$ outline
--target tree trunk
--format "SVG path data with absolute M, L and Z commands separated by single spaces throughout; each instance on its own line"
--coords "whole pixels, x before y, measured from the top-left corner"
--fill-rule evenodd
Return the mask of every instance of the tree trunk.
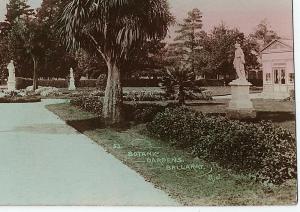
M 184 87 L 183 86 L 179 86 L 179 91 L 178 95 L 179 103 L 180 105 L 184 105 L 185 103 L 185 96 Z
M 122 91 L 121 80 L 120 71 L 116 63 L 109 60 L 107 62 L 108 71 L 108 75 L 106 88 L 105 93 L 103 108 L 103 114 L 105 121 L 107 125 L 116 125 L 121 123 L 122 121 L 121 115 L 122 99 Z
M 33 91 L 35 91 L 38 87 L 38 77 L 37 68 L 38 62 L 36 58 L 34 56 L 33 59 L 34 66 L 33 77 Z

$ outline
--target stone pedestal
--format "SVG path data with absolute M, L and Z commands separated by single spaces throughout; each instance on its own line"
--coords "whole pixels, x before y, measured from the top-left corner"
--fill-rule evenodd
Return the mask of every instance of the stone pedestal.
M 7 90 L 10 91 L 15 91 L 16 89 L 16 81 L 13 79 L 8 79 L 7 86 Z
M 229 104 L 227 116 L 231 118 L 239 119 L 248 118 L 255 118 L 256 114 L 254 110 L 253 104 L 250 98 L 250 89 L 251 83 L 250 83 L 246 80 L 237 79 L 237 80 L 232 81 L 229 85 L 231 86 L 231 90 L 232 98 Z
M 70 72 L 70 79 L 69 86 L 68 90 L 73 91 L 71 90 L 76 90 L 75 82 L 73 70 L 71 67 Z
M 76 90 L 74 77 L 73 80 L 71 77 L 69 86 L 68 90 L 72 91 L 70 90 Z
M 8 71 L 8 77 L 7 84 L 7 88 L 9 92 L 17 90 L 16 89 L 16 82 L 15 71 L 14 62 L 15 61 L 11 60 L 7 67 Z

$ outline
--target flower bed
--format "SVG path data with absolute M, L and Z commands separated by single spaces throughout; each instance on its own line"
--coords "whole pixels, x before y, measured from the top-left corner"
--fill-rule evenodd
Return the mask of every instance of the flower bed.
M 123 96 L 123 100 L 126 101 L 161 101 L 165 100 L 165 96 L 164 92 L 154 91 L 130 91 L 128 92 L 124 92 Z
M 209 117 L 185 108 L 177 108 L 175 109 L 166 109 L 164 112 L 157 114 L 153 121 L 148 124 L 147 128 L 151 135 L 172 143 L 180 148 L 186 149 L 196 156 L 215 162 L 224 167 L 240 172 L 249 174 L 258 180 L 269 183 L 280 184 L 287 180 L 296 178 L 296 144 L 295 139 L 290 132 L 281 128 L 275 128 L 270 122 L 263 122 L 256 124 L 230 120 L 223 117 Z

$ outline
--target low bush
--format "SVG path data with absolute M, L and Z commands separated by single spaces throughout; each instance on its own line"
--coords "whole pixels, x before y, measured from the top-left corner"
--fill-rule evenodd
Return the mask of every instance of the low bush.
M 99 116 L 103 115 L 102 114 L 103 103 L 101 97 L 97 96 L 93 96 L 91 95 L 89 96 L 83 96 L 75 98 L 70 101 L 71 104 L 80 108 L 85 111 L 93 113 Z
M 133 121 L 136 123 L 145 123 L 149 122 L 153 120 L 157 113 L 162 112 L 165 110 L 165 107 L 161 105 L 157 104 L 150 104 L 144 103 L 140 103 L 138 104 L 124 104 L 122 109 L 122 113 L 125 120 L 128 121 Z
M 187 149 L 197 156 L 207 160 L 215 162 L 224 167 L 237 171 L 250 174 L 256 177 L 260 181 L 277 184 L 283 183 L 286 179 L 292 179 L 296 178 L 296 144 L 295 139 L 288 131 L 281 128 L 275 128 L 270 122 L 263 122 L 256 124 L 230 120 L 223 117 L 209 117 L 186 108 L 168 109 L 163 112 L 157 114 L 153 121 L 147 124 L 147 128 L 151 135 L 172 143 L 178 147 Z
M 161 101 L 165 100 L 164 96 L 164 92 L 150 91 L 132 91 L 128 92 L 124 92 L 123 96 L 123 100 L 126 101 Z
M 186 99 L 187 100 L 212 100 L 212 92 L 204 89 L 199 89 L 202 91 L 197 93 L 190 91 L 188 94 L 187 92 Z
M 45 79 L 39 79 L 38 81 L 38 85 L 44 87 L 66 88 L 68 87 L 68 81 L 65 79 L 49 79 L 51 80 Z M 34 80 L 25 78 L 17 77 L 16 80 L 16 87 L 18 90 L 23 89 L 24 89 L 29 86 L 32 86 Z M 76 86 L 79 87 L 96 87 L 97 80 L 95 79 L 89 79 L 87 80 L 81 80 L 77 82 L 76 81 Z

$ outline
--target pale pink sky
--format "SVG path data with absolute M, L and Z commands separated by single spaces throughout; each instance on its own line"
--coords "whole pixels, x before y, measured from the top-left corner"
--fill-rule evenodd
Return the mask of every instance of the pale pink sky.
M 199 8 L 203 13 L 204 30 L 209 30 L 223 21 L 227 26 L 239 28 L 244 33 L 248 34 L 252 32 L 257 24 L 262 20 L 266 18 L 271 25 L 273 30 L 274 30 L 284 37 L 291 38 L 293 33 L 292 26 L 292 0 L 169 0 L 172 11 L 179 22 L 186 16 L 187 12 L 195 8 Z M 6 4 L 9 0 L 0 0 L 0 20 L 3 20 L 6 12 Z M 30 5 L 36 8 L 40 5 L 41 0 L 29 0 Z

